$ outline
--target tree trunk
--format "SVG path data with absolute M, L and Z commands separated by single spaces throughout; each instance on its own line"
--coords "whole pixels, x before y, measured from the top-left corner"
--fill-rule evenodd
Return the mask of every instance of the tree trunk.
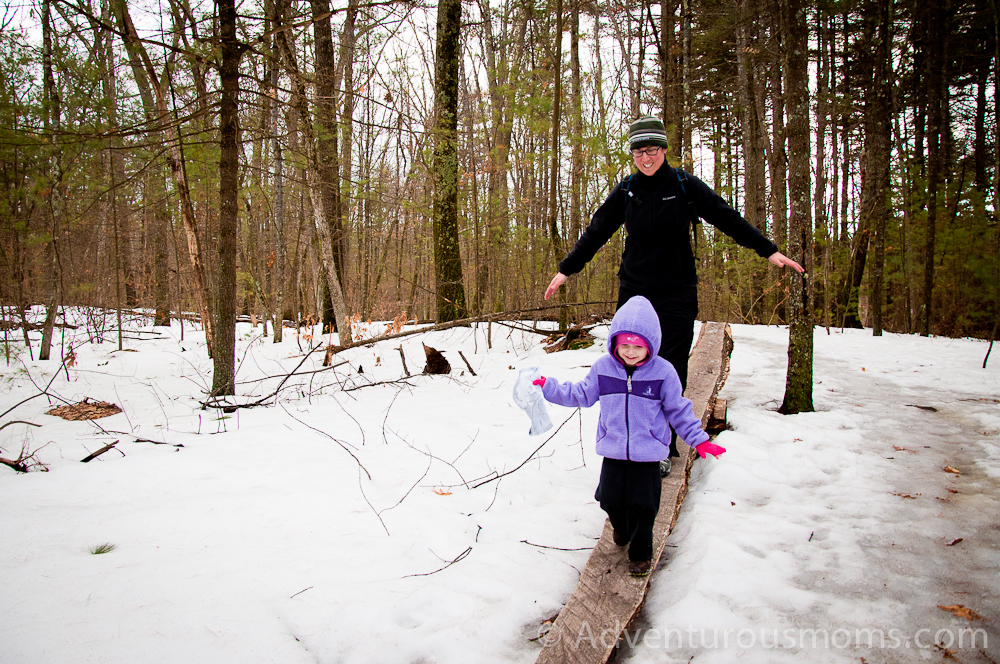
M 817 126 L 816 133 L 817 156 L 816 161 L 816 178 L 814 200 L 814 214 L 818 248 L 825 257 L 829 243 L 829 239 L 826 197 L 828 185 L 826 155 L 826 144 L 829 110 L 829 102 L 830 90 L 829 85 L 830 59 L 829 52 L 833 49 L 828 28 L 829 17 L 821 9 L 817 23 L 817 40 L 818 47 L 816 109 Z M 813 289 L 813 295 L 810 299 L 815 301 L 816 278 L 809 279 L 809 284 Z M 822 273 L 825 285 L 828 279 L 827 267 L 824 261 Z M 823 287 L 824 303 L 828 303 L 827 287 Z
M 762 118 L 758 114 L 758 99 L 763 91 L 753 52 L 756 48 L 756 28 L 761 14 L 755 0 L 737 0 L 737 10 L 742 19 L 737 28 L 736 41 L 739 94 L 739 115 L 744 151 L 744 215 L 750 224 L 763 232 L 765 228 L 766 203 L 765 152 Z M 760 321 L 760 296 L 763 291 L 763 280 L 759 277 L 750 279 L 747 322 L 755 323 Z
M 891 147 L 890 105 L 891 77 L 889 58 L 889 30 L 892 0 L 867 0 L 864 5 L 866 41 L 874 58 L 872 85 L 866 89 L 865 120 L 865 151 L 868 156 L 868 175 L 865 188 L 862 193 L 862 214 L 869 216 L 873 235 L 874 252 L 871 279 L 870 305 L 872 317 L 873 336 L 881 336 L 883 329 L 885 227 L 888 210 L 889 166 Z
M 307 109 L 305 80 L 297 66 L 292 48 L 288 41 L 286 30 L 276 30 L 276 37 L 281 57 L 292 81 L 292 98 L 305 152 L 308 197 L 311 204 L 313 221 L 319 242 L 319 253 L 337 322 L 340 344 L 347 344 L 352 341 L 351 328 L 341 284 L 337 274 L 334 244 L 335 240 L 328 221 L 332 213 L 325 208 L 326 203 L 322 194 L 322 181 L 317 154 L 317 142 L 314 137 L 312 121 Z M 322 286 L 317 284 L 318 296 L 317 311 L 321 314 L 323 308 L 321 296 Z
M 676 21 L 676 11 L 680 0 L 661 0 L 660 7 L 661 67 L 663 118 L 667 133 L 669 146 L 667 153 L 668 160 L 675 164 L 680 164 L 682 152 L 682 138 L 681 127 L 678 121 L 681 117 L 681 79 L 677 54 Z
M 941 178 L 943 121 L 944 85 L 943 78 L 945 38 L 943 23 L 945 19 L 942 7 L 943 0 L 930 0 L 925 7 L 928 14 L 927 27 L 928 31 L 927 110 L 927 133 L 928 149 L 927 172 L 927 214 L 924 259 L 924 305 L 921 323 L 921 336 L 929 336 L 931 320 L 933 315 L 934 267 L 939 186 Z
M 805 268 L 804 275 L 788 270 L 790 282 L 789 311 L 789 344 L 785 394 L 779 413 L 790 414 L 813 411 L 812 383 L 813 371 L 813 304 L 809 299 L 809 289 L 806 281 L 812 275 L 812 233 L 810 195 L 810 153 L 808 47 L 807 11 L 803 0 L 781 0 L 781 22 L 783 27 L 788 119 L 790 213 L 789 255 Z
M 771 63 L 770 69 L 772 112 L 772 138 L 769 156 L 771 190 L 770 194 L 772 229 L 772 238 L 781 251 L 785 251 L 788 240 L 788 194 L 787 183 L 788 163 L 785 118 L 785 101 L 783 91 L 783 80 L 780 61 Z M 787 320 L 787 299 L 779 302 L 777 308 L 779 320 Z M 779 296 L 783 295 L 784 289 L 779 285 L 786 275 L 780 273 L 776 274 Z M 818 156 L 817 171 L 822 158 Z M 817 150 L 822 155 L 822 147 Z M 821 113 L 818 106 L 817 114 Z
M 560 149 L 562 68 L 562 54 L 563 12 L 562 0 L 555 0 L 555 26 L 552 64 L 553 86 L 552 128 L 549 182 L 549 193 L 548 232 L 554 261 L 560 260 L 564 253 L 562 239 L 559 231 L 558 216 L 559 205 L 558 192 Z M 568 326 L 568 311 L 564 306 L 559 313 L 559 331 L 564 333 Z M 566 301 L 566 287 L 564 283 L 559 289 L 559 298 L 562 303 Z
M 580 29 L 579 13 L 581 0 L 572 0 L 571 19 L 571 51 L 570 55 L 571 77 L 571 116 L 572 127 L 570 139 L 571 147 L 571 181 L 569 229 L 567 236 L 570 241 L 580 236 L 583 228 L 583 208 L 584 164 L 583 141 L 584 127 L 582 105 L 583 94 L 580 55 L 579 51 Z M 575 280 L 571 288 L 576 291 Z
M 994 22 L 994 39 L 995 49 L 993 62 L 994 68 L 993 76 L 994 80 L 993 98 L 994 102 L 994 127 L 1000 127 L 1000 103 L 996 103 L 1000 96 L 1000 2 L 996 0 L 991 0 Z M 995 214 L 1000 215 L 1000 130 L 995 130 L 993 200 Z
M 153 266 L 154 288 L 154 326 L 169 327 L 171 323 L 168 266 L 169 255 L 167 238 L 170 221 L 169 208 L 165 205 L 158 205 L 153 211 L 152 220 Z M 158 189 L 162 192 L 164 180 L 161 161 L 154 170 Z
M 285 231 L 284 176 L 283 170 L 284 161 L 281 141 L 279 135 L 279 109 L 278 96 L 279 68 L 276 62 L 271 69 L 270 85 L 273 96 L 270 124 L 272 135 L 272 148 L 274 176 L 274 204 L 273 221 L 275 229 L 275 249 L 272 306 L 274 320 L 273 343 L 281 343 L 283 338 L 284 303 L 285 295 L 285 266 L 286 260 Z M 272 57 L 277 58 L 277 49 L 275 44 L 272 48 Z
M 315 80 L 316 100 L 315 142 L 316 160 L 320 178 L 320 189 L 325 217 L 324 222 L 331 240 L 337 282 L 343 289 L 346 272 L 346 235 L 341 220 L 340 171 L 336 99 L 339 84 L 334 56 L 329 0 L 310 0 L 314 32 L 315 52 Z M 339 326 L 341 318 L 335 313 L 335 324 Z M 332 281 L 334 277 L 329 275 L 328 280 Z
M 458 155 L 457 151 L 458 93 L 460 58 L 461 0 L 439 0 L 437 23 L 437 43 L 435 65 L 435 113 L 433 166 L 435 189 L 433 216 L 433 230 L 437 310 L 436 319 L 438 323 L 455 320 L 465 315 L 466 310 L 458 234 Z
M 183 223 L 187 239 L 188 251 L 195 278 L 195 290 L 198 297 L 209 357 L 213 352 L 213 341 L 212 298 L 206 282 L 194 210 L 189 189 L 182 150 L 180 124 L 173 124 L 166 154 L 178 192 Z M 130 17 L 125 0 L 112 0 L 112 6 L 120 29 L 119 33 L 130 57 L 130 64 L 145 108 L 152 108 L 154 102 L 150 87 L 155 94 L 155 106 L 161 128 L 171 124 L 163 84 L 157 76 L 150 59 Z
M 975 188 L 981 192 L 987 191 L 988 183 L 986 174 L 987 170 L 987 133 L 986 124 L 987 100 L 987 86 L 991 61 L 991 57 L 984 57 L 976 70 L 976 105 L 974 131 L 974 180 Z M 987 17 L 984 12 L 983 18 Z
M 220 189 L 220 208 L 218 234 L 217 324 L 213 362 L 214 366 L 212 396 L 235 395 L 235 339 L 238 243 L 238 213 L 239 125 L 238 108 L 239 64 L 242 46 L 237 42 L 235 0 L 218 0 L 218 16 L 221 38 L 222 60 L 220 70 L 220 79 L 222 90 L 220 109 L 220 161 L 219 165 Z
M 62 159 L 59 134 L 61 120 L 60 99 L 55 85 L 52 60 L 53 50 L 50 0 L 42 0 L 43 53 L 43 127 L 45 136 L 50 138 L 51 145 L 50 158 L 46 160 L 46 175 L 48 179 L 48 223 L 49 240 L 45 246 L 47 293 L 46 315 L 39 353 L 39 360 L 50 360 L 52 337 L 60 299 L 61 273 L 58 249 L 59 225 L 62 214 Z
M 350 215 L 353 187 L 353 118 L 355 101 L 354 86 L 354 65 L 356 57 L 355 48 L 356 39 L 355 26 L 358 10 L 358 0 L 349 0 L 344 23 L 340 37 L 338 71 L 343 74 L 336 77 L 343 85 L 343 107 L 339 117 L 341 128 L 341 157 L 338 169 L 340 190 L 338 196 L 338 219 L 337 226 L 343 239 L 341 243 L 342 251 L 346 251 L 347 243 L 347 231 L 350 227 Z M 359 297 L 364 300 L 366 293 L 362 292 Z M 369 294 L 374 298 L 376 293 Z
M 510 228 L 509 191 L 508 179 L 510 167 L 509 154 L 513 131 L 512 96 L 505 89 L 519 79 L 525 46 L 525 38 L 528 22 L 526 8 L 519 6 L 520 16 L 513 36 L 506 31 L 496 36 L 493 26 L 493 11 L 485 0 L 480 0 L 480 11 L 483 18 L 484 49 L 487 65 L 487 76 L 491 106 L 490 149 L 490 167 L 487 185 L 487 210 L 485 224 L 488 241 L 488 255 L 482 279 L 486 281 L 484 290 L 490 293 L 492 301 L 489 306 L 495 311 L 503 310 L 503 290 L 500 283 L 501 265 L 505 263 L 508 232 Z

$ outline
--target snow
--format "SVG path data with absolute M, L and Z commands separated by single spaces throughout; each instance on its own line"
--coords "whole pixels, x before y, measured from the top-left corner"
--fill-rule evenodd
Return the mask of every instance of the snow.
M 593 348 L 545 355 L 538 335 L 498 324 L 417 335 L 341 353 L 336 368 L 320 372 L 322 351 L 309 356 L 271 404 L 227 413 L 200 407 L 212 375 L 202 336 L 188 326 L 154 330 L 138 318 L 121 352 L 113 333 L 92 344 L 84 327 L 68 330 L 61 344 L 77 349 L 71 369 L 21 356 L 0 365 L 2 411 L 52 386 L 2 417 L 41 425 L 12 424 L 0 433 L 0 456 L 12 458 L 26 445 L 50 471 L 19 474 L 0 466 L 1 662 L 41 664 L 49 662 L 533 662 L 540 650 L 539 629 L 567 601 L 605 519 L 593 496 L 600 467 L 593 440 L 598 411 L 548 407 L 556 431 L 529 438 L 527 418 L 510 396 L 519 369 L 536 364 L 560 380 L 580 380 L 603 351 L 604 326 Z M 925 661 L 952 652 L 963 661 L 999 660 L 1000 370 L 995 356 L 984 370 L 985 341 L 816 329 L 813 414 L 778 415 L 784 388 L 788 328 L 733 325 L 735 348 L 725 389 L 731 428 L 715 440 L 729 452 L 695 464 L 689 493 L 643 608 L 617 658 L 632 662 Z M 270 394 L 320 338 L 289 332 L 278 346 L 247 324 L 238 327 L 239 397 L 243 404 Z M 44 411 L 86 398 L 117 403 L 124 413 L 88 422 L 63 421 Z M 452 375 L 402 378 L 400 346 L 413 373 L 424 366 L 421 342 L 445 352 Z M 962 604 L 983 617 L 971 622 L 937 607 Z M 117 447 L 85 465 L 79 459 L 116 439 Z M 107 554 L 90 553 L 104 542 L 116 547 Z

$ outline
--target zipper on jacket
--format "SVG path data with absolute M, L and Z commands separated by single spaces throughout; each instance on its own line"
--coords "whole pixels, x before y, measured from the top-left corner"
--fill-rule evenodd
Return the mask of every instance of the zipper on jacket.
M 629 397 L 632 391 L 632 373 L 629 371 L 627 378 L 627 389 L 625 405 L 626 440 L 626 459 L 630 461 L 630 443 L 629 412 Z

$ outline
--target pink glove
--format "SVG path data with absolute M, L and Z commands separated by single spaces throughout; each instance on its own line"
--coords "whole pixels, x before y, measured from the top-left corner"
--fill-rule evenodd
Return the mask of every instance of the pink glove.
M 542 376 L 532 382 L 533 385 L 536 385 L 543 388 L 546 381 L 546 377 Z
M 696 446 L 695 449 L 703 460 L 706 456 L 710 454 L 717 458 L 722 454 L 726 452 L 726 449 L 709 441 L 706 441 Z

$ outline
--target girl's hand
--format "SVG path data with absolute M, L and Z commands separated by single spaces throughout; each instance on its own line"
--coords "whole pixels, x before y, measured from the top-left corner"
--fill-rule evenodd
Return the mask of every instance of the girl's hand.
M 543 388 L 546 381 L 546 379 L 544 376 L 540 376 L 539 378 L 534 380 L 531 385 L 536 385 Z
M 717 458 L 722 454 L 726 452 L 726 449 L 709 441 L 706 441 L 696 446 L 695 449 L 703 460 L 709 454 L 710 454 Z

